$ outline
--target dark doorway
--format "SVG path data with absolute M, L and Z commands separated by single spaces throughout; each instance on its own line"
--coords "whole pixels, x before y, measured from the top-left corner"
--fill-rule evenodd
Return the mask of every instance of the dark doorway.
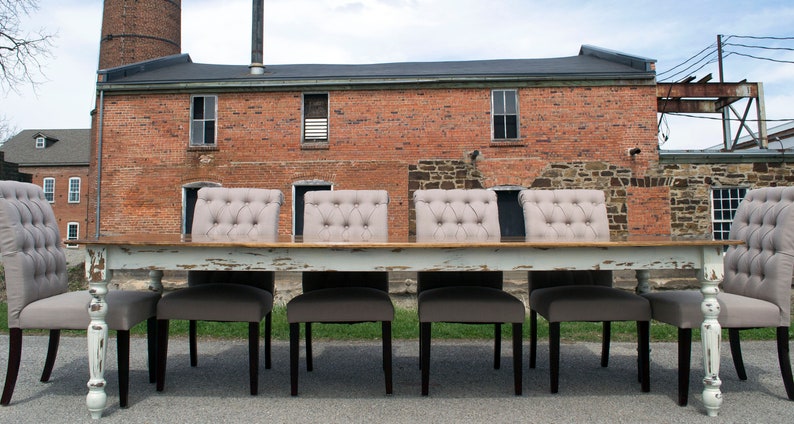
M 303 226 L 304 204 L 303 198 L 305 193 L 310 191 L 327 190 L 332 190 L 332 184 L 324 182 L 312 182 L 310 183 L 298 183 L 293 186 L 293 208 L 294 212 L 293 219 L 293 235 L 300 236 L 303 234 Z
M 523 238 L 526 234 L 524 224 L 523 210 L 518 200 L 518 194 L 524 188 L 520 187 L 499 187 L 494 189 L 497 194 L 497 199 L 499 214 L 499 220 L 502 237 L 512 237 Z

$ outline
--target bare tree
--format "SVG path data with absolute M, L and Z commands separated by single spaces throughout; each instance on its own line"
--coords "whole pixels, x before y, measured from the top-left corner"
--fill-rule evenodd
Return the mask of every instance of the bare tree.
M 50 49 L 54 35 L 46 33 L 43 28 L 35 33 L 25 33 L 21 28 L 20 22 L 23 17 L 28 16 L 38 8 L 38 0 L 0 0 L 0 91 L 7 94 L 9 90 L 16 91 L 21 84 L 29 83 L 33 86 L 37 85 L 36 76 L 43 75 L 41 59 L 51 56 Z

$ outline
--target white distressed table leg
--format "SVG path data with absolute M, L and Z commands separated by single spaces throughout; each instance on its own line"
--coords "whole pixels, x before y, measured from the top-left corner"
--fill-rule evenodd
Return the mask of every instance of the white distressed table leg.
M 104 268 L 105 262 L 105 250 L 87 249 L 86 274 L 89 281 L 89 291 L 93 297 L 90 303 L 88 312 L 91 319 L 87 331 L 87 343 L 90 378 L 87 384 L 89 391 L 86 397 L 86 404 L 93 419 L 97 419 L 101 417 L 107 402 L 107 395 L 105 391 L 106 382 L 104 376 L 106 353 L 106 348 L 108 340 L 108 327 L 105 319 L 107 311 L 107 304 L 105 300 L 109 282 L 112 277 L 112 272 Z
M 636 294 L 648 293 L 651 291 L 649 282 L 650 278 L 650 270 L 646 269 L 639 269 L 635 270 L 635 274 L 637 281 Z
M 149 273 L 150 280 L 148 289 L 162 294 L 164 290 L 162 284 L 162 279 L 164 272 L 161 270 L 150 270 Z
M 721 389 L 721 381 L 719 377 L 721 340 L 721 327 L 718 321 L 718 316 L 720 312 L 720 307 L 716 297 L 719 292 L 718 284 L 723 279 L 722 256 L 721 248 L 717 250 L 718 263 L 708 250 L 704 254 L 704 266 L 700 274 L 702 299 L 701 308 L 704 315 L 704 320 L 701 326 L 701 333 L 704 367 L 704 379 L 703 402 L 709 416 L 717 416 L 723 401 Z

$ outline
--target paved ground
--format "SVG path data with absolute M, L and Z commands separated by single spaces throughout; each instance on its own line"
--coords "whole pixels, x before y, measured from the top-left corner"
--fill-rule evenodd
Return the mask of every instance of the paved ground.
M 794 403 L 786 400 L 773 342 L 747 342 L 744 347 L 749 380 L 741 382 L 736 377 L 728 354 L 723 355 L 723 389 L 725 404 L 719 418 L 705 417 L 700 394 L 700 348 L 694 344 L 691 405 L 683 407 L 676 406 L 676 346 L 670 343 L 654 343 L 652 355 L 652 392 L 641 394 L 636 378 L 634 346 L 626 343 L 615 343 L 609 369 L 598 365 L 599 345 L 593 342 L 563 345 L 560 394 L 548 394 L 547 344 L 540 344 L 539 368 L 524 371 L 524 396 L 512 396 L 512 372 L 509 342 L 504 342 L 502 370 L 492 370 L 490 343 L 479 341 L 452 342 L 438 341 L 433 344 L 430 397 L 420 397 L 417 341 L 395 341 L 395 384 L 393 396 L 384 395 L 378 342 L 316 342 L 315 372 L 300 371 L 300 397 L 289 397 L 288 348 L 286 342 L 274 342 L 273 369 L 261 371 L 259 396 L 248 395 L 245 341 L 200 341 L 199 368 L 188 367 L 186 339 L 174 339 L 170 345 L 168 377 L 164 393 L 157 393 L 149 383 L 145 366 L 145 340 L 133 339 L 130 408 L 121 410 L 118 405 L 115 352 L 115 339 L 111 339 L 108 355 L 108 407 L 101 421 L 109 423 L 211 423 L 226 422 L 311 423 L 382 423 L 537 422 L 560 423 L 578 422 L 673 423 L 777 423 L 793 421 Z M 63 423 L 92 422 L 85 406 L 87 370 L 85 338 L 64 336 L 52 380 L 48 383 L 38 382 L 47 338 L 31 336 L 24 339 L 23 366 L 11 406 L 0 409 L 0 422 Z M 7 361 L 7 342 L 0 343 L 0 364 Z

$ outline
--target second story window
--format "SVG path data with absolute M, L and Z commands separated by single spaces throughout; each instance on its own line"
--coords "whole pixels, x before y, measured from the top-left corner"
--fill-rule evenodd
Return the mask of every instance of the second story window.
M 519 137 L 518 130 L 518 104 L 517 100 L 518 94 L 516 90 L 492 90 L 492 138 L 495 140 L 501 140 L 516 139 Z
M 216 146 L 216 126 L 217 104 L 217 96 L 210 95 L 210 96 L 192 96 L 191 115 L 190 146 Z
M 303 99 L 303 142 L 324 142 L 328 140 L 328 93 L 322 94 L 304 94 Z
M 38 136 L 40 137 L 36 137 L 35 142 L 36 143 L 35 146 L 37 149 L 44 149 L 46 146 L 46 138 L 42 136 Z
M 80 188 L 81 178 L 74 177 L 69 179 L 68 203 L 80 203 Z
M 55 182 L 55 178 L 43 178 L 43 189 L 46 200 L 51 203 L 54 203 Z

